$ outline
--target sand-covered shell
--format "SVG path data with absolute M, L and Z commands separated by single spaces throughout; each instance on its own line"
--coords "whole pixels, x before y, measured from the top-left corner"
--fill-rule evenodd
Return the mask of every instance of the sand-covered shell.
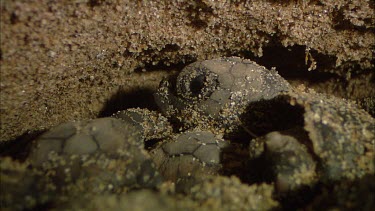
M 151 155 L 158 169 L 165 179 L 177 182 L 177 181 L 191 177 L 205 177 L 208 175 L 216 175 L 221 168 L 222 150 L 228 145 L 223 139 L 208 131 L 188 131 L 177 135 L 168 140 L 165 141 L 153 150 L 151 151 Z
M 249 147 L 251 159 L 259 159 L 260 156 L 267 165 L 258 171 L 265 171 L 272 175 L 277 191 L 282 192 L 286 192 L 293 191 L 305 186 L 313 186 L 317 180 L 317 175 L 316 168 L 317 162 L 309 152 L 308 148 L 305 144 L 308 138 L 303 130 L 298 128 L 294 128 L 286 131 L 277 131 L 271 132 L 261 137 L 252 140 Z
M 148 154 L 144 149 L 143 141 L 141 138 L 141 131 L 132 125 L 118 119 L 112 118 L 100 118 L 92 120 L 65 123 L 53 128 L 39 137 L 32 148 L 30 156 L 30 161 L 33 167 L 39 168 L 46 172 L 46 175 L 51 175 L 52 183 L 59 189 L 65 190 L 76 189 L 79 191 L 96 192 L 108 191 L 113 192 L 120 192 L 126 189 L 136 187 L 154 187 L 161 182 L 161 178 L 155 168 Z
M 119 111 L 112 115 L 112 117 L 120 119 L 133 126 L 140 132 L 143 141 L 147 141 L 155 139 L 160 139 L 165 138 L 171 135 L 173 130 L 171 125 L 168 121 L 168 119 L 156 111 L 152 111 L 147 109 L 139 108 L 130 108 L 128 109 Z
M 30 169 L 27 163 L 21 163 L 8 157 L 0 157 L 0 179 L 1 187 L 0 202 L 2 210 L 29 210 L 38 205 L 43 204 L 48 202 L 56 196 L 53 185 L 51 188 L 43 174 L 41 174 L 33 169 Z
M 157 93 L 154 98 L 165 116 L 179 119 L 186 127 L 199 125 L 204 127 L 210 122 L 216 127 L 229 130 L 239 124 L 238 118 L 245 110 L 247 104 L 264 99 L 271 99 L 280 94 L 290 89 L 290 85 L 275 71 L 271 71 L 249 60 L 232 57 L 195 62 L 185 67 L 179 74 L 176 80 L 162 81 Z
M 256 162 L 264 162 L 268 164 L 258 168 L 258 171 L 272 172 L 274 181 L 280 191 L 295 190 L 307 185 L 312 186 L 317 181 L 328 183 L 344 180 L 355 180 L 374 173 L 375 151 L 375 121 L 373 117 L 353 103 L 345 100 L 316 93 L 313 91 L 299 88 L 272 100 L 266 100 L 249 104 L 246 116 L 247 127 L 254 132 L 262 135 L 250 141 L 250 157 Z M 259 122 L 263 123 L 260 130 Z M 265 128 L 271 132 L 266 133 Z M 287 129 L 278 131 L 272 130 Z
M 303 116 L 304 124 L 304 128 L 311 142 L 311 148 L 314 154 L 319 158 L 324 180 L 355 179 L 370 173 L 374 173 L 375 152 L 375 120 L 371 115 L 360 108 L 355 103 L 334 97 L 328 97 L 325 95 L 316 93 L 312 91 L 298 91 L 289 93 L 287 97 L 288 101 L 291 105 L 302 107 L 304 111 Z

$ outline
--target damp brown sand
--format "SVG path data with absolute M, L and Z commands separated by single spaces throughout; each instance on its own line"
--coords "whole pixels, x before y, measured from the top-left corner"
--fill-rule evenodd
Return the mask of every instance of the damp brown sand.
M 375 45 L 374 24 L 374 3 L 367 1 L 323 1 L 254 1 L 250 3 L 239 1 L 231 3 L 204 1 L 183 1 L 171 3 L 166 1 L 149 1 L 145 2 L 88 0 L 51 2 L 47 1 L 10 1 L 6 0 L 1 2 L 1 38 L 0 61 L 1 68 L 0 89 L 0 105 L 1 119 L 0 140 L 5 141 L 13 139 L 28 131 L 39 131 L 69 120 L 94 118 L 101 114 L 118 92 L 125 93 L 123 101 L 115 103 L 130 102 L 136 98 L 138 94 L 125 94 L 141 89 L 154 90 L 163 76 L 184 64 L 199 60 L 232 55 L 241 56 L 260 61 L 262 65 L 272 64 L 272 56 L 275 50 L 291 52 L 289 59 L 275 63 L 276 68 L 283 69 L 283 63 L 292 63 L 283 70 L 287 76 L 290 69 L 301 70 L 304 81 L 309 80 L 323 71 L 341 79 L 339 92 L 331 87 L 334 81 L 320 88 L 333 94 L 348 98 L 348 89 L 358 90 L 358 98 L 363 98 L 373 95 L 374 91 L 369 88 L 374 83 L 373 74 L 374 61 L 372 51 Z M 271 54 L 271 60 L 261 60 Z M 309 74 L 305 73 L 309 67 L 311 70 Z M 356 100 L 356 96 L 350 95 L 352 99 Z

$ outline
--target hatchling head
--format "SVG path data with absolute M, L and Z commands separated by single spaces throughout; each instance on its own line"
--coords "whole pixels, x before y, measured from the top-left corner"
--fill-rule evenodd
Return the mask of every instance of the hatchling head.
M 230 57 L 196 62 L 185 67 L 179 74 L 176 80 L 163 80 L 155 96 L 156 102 L 165 116 L 177 119 L 187 127 L 199 125 L 213 125 L 208 123 L 213 123 L 214 127 L 225 128 L 238 125 L 238 117 L 244 112 L 246 107 L 249 103 L 261 100 L 271 99 L 288 90 L 291 86 L 275 71 L 271 71 L 251 61 L 234 57 Z

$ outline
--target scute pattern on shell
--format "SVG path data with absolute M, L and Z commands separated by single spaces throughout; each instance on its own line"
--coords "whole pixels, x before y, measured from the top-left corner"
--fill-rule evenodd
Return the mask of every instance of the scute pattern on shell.
M 207 131 L 197 132 L 189 131 L 178 135 L 170 140 L 167 140 L 151 152 L 151 155 L 159 170 L 166 179 L 176 181 L 181 178 L 191 177 L 189 176 L 198 177 L 205 177 L 205 175 L 213 174 L 217 174 L 221 167 L 221 151 L 227 144 L 223 139 Z
M 21 202 L 25 206 L 13 206 L 18 209 L 30 209 L 41 203 L 56 203 L 61 208 L 74 207 L 83 208 L 91 207 L 71 198 L 83 195 L 88 200 L 104 200 L 114 208 L 130 207 L 123 201 L 142 200 L 146 197 L 154 197 L 150 201 L 162 210 L 166 208 L 182 208 L 190 209 L 201 206 L 207 209 L 242 210 L 272 209 L 287 201 L 299 200 L 297 196 L 304 187 L 313 188 L 319 183 L 324 188 L 335 187 L 334 198 L 344 192 L 346 185 L 361 184 L 363 178 L 372 178 L 374 170 L 375 123 L 374 118 L 353 104 L 344 100 L 319 94 L 301 87 L 294 88 L 273 70 L 269 70 L 249 60 L 232 57 L 195 62 L 185 67 L 177 77 L 162 81 L 154 98 L 164 116 L 157 112 L 138 108 L 133 108 L 117 112 L 110 118 L 64 123 L 46 132 L 35 140 L 28 159 L 30 166 L 14 164 L 15 168 L 11 169 L 12 161 L 0 159 L 1 165 L 0 173 L 6 187 L 16 191 L 14 195 L 0 196 L 1 204 L 8 206 Z M 241 132 L 240 128 L 249 134 L 245 139 L 231 135 Z M 182 200 L 166 193 L 186 193 L 186 198 Z M 11 178 L 12 174 L 17 178 L 26 178 L 20 185 Z M 350 195 L 364 189 L 350 190 L 344 197 L 352 199 Z M 158 189 L 162 196 L 142 189 Z M 168 206 L 154 199 L 176 204 Z M 39 193 L 31 196 L 34 190 Z M 181 207 L 176 201 L 184 203 Z M 275 202 L 274 195 L 278 197 Z
M 247 104 L 256 101 L 263 99 L 271 99 L 284 92 L 290 90 L 290 85 L 279 75 L 274 71 L 270 71 L 263 67 L 249 60 L 242 59 L 235 57 L 230 57 L 196 62 L 186 66 L 178 76 L 176 82 L 168 81 L 163 81 L 158 91 L 155 95 L 155 99 L 164 114 L 168 117 L 178 116 L 186 125 L 195 126 L 203 118 L 207 122 L 214 122 L 215 126 L 224 129 L 229 129 L 239 124 L 237 119 L 244 111 Z M 204 124 L 199 126 L 204 127 Z
M 354 179 L 374 172 L 375 158 L 375 121 L 373 117 L 353 103 L 333 97 L 328 97 L 325 95 L 316 93 L 312 91 L 307 92 L 298 92 L 290 93 L 290 102 L 301 106 L 305 109 L 304 118 L 305 123 L 303 128 L 308 132 L 312 145 L 313 152 L 322 160 L 324 179 L 337 180 L 344 178 L 349 179 Z
M 104 191 L 114 192 L 128 188 L 135 187 L 154 187 L 160 183 L 161 179 L 152 162 L 148 154 L 144 149 L 141 133 L 137 128 L 118 119 L 112 118 L 101 118 L 92 120 L 65 123 L 54 128 L 44 134 L 38 138 L 30 153 L 30 160 L 33 166 L 51 176 L 51 183 L 63 191 L 75 189 L 95 192 L 100 192 Z
M 249 154 L 258 152 L 258 156 L 250 157 L 251 160 L 264 159 L 273 160 L 265 169 L 271 169 L 274 175 L 274 182 L 280 192 L 287 192 L 299 189 L 303 186 L 313 186 L 317 180 L 328 182 L 343 179 L 355 179 L 374 172 L 374 119 L 362 110 L 349 102 L 334 97 L 330 97 L 307 90 L 292 87 L 274 71 L 270 71 L 250 61 L 237 58 L 222 58 L 192 63 L 184 68 L 178 76 L 175 84 L 171 81 L 163 81 L 155 97 L 163 113 L 170 119 L 177 119 L 181 122 L 183 129 L 208 130 L 220 134 L 228 134 L 239 125 L 249 131 L 253 137 L 262 133 L 262 137 L 250 141 L 250 145 L 261 144 L 264 148 L 251 149 Z M 240 118 L 245 117 L 251 122 L 252 118 L 256 117 L 257 122 L 249 125 L 256 127 L 249 128 Z M 287 181 L 288 177 L 294 177 L 293 181 Z M 271 131 L 280 129 L 281 134 Z M 307 134 L 302 136 L 295 136 L 300 133 Z
M 172 127 L 168 121 L 168 119 L 163 116 L 159 113 L 155 111 L 151 111 L 147 109 L 134 108 L 130 108 L 130 109 L 119 111 L 111 116 L 114 118 L 120 119 L 133 126 L 137 128 L 137 131 L 139 131 L 144 141 L 148 141 L 154 139 L 160 139 L 169 136 L 172 132 Z

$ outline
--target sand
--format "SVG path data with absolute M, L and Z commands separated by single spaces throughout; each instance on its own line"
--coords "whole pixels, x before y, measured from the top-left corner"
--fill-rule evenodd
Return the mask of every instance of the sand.
M 354 100 L 374 101 L 374 63 L 373 52 L 375 43 L 374 25 L 375 21 L 374 2 L 360 0 L 348 1 L 343 0 L 333 1 L 254 1 L 250 3 L 235 0 L 232 4 L 225 1 L 167 1 L 104 1 L 100 0 L 52 1 L 13 1 L 3 0 L 1 4 L 1 38 L 0 61 L 1 68 L 0 97 L 1 126 L 0 131 L 0 141 L 5 142 L 30 133 L 42 131 L 65 121 L 94 118 L 107 115 L 119 109 L 153 106 L 151 94 L 156 88 L 163 77 L 193 61 L 226 56 L 239 56 L 251 59 L 267 67 L 274 67 L 285 77 L 299 84 L 303 83 L 320 91 Z

